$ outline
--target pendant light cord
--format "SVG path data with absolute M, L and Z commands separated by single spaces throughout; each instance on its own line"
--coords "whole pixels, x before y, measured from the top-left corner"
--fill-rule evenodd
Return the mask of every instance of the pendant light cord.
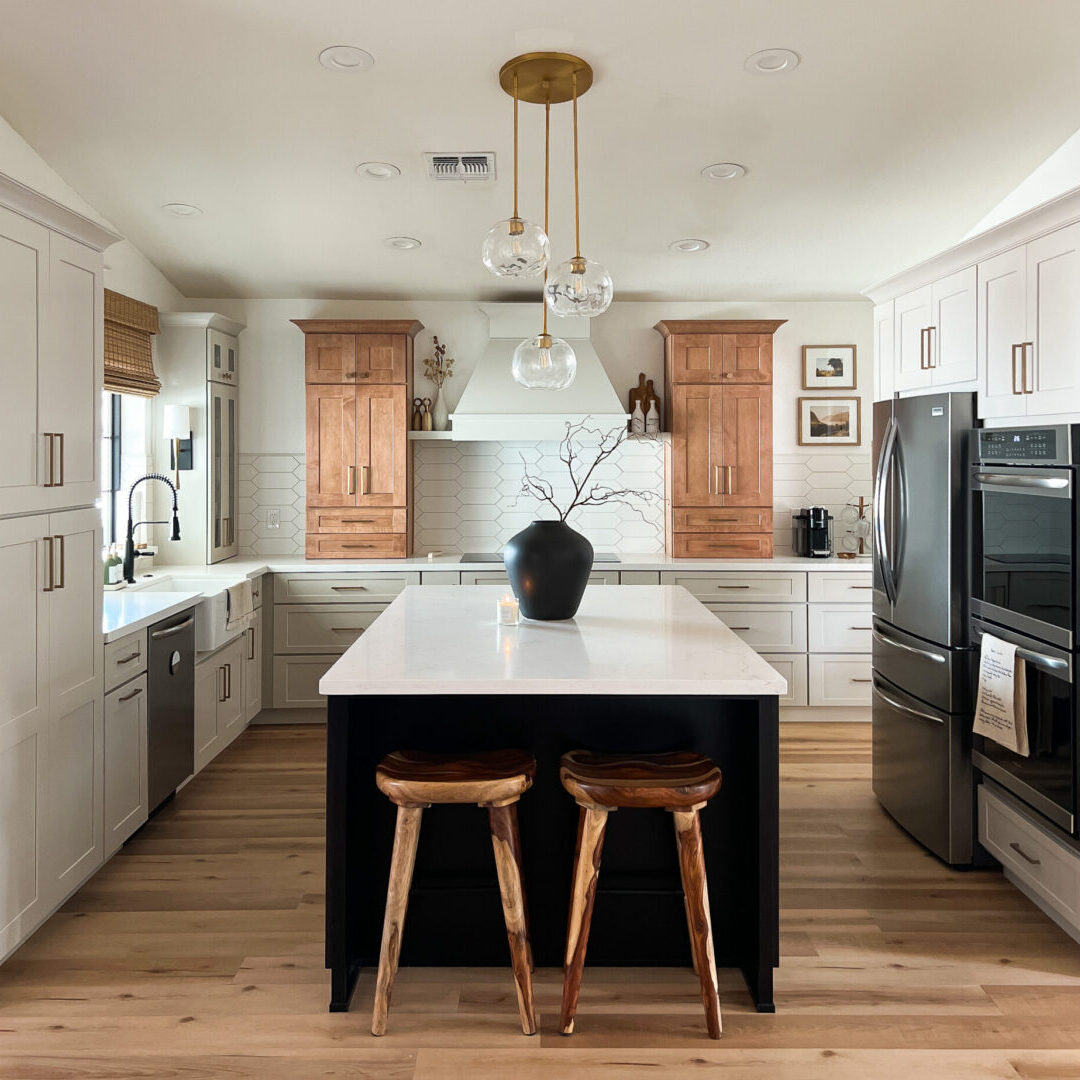
M 514 75 L 513 110 L 513 145 L 514 167 L 513 194 L 513 219 L 518 218 L 518 76 L 516 71 Z
M 550 166 L 550 93 L 545 104 L 545 181 L 544 204 L 544 226 L 545 234 L 549 235 L 549 210 Z M 544 293 L 542 291 L 541 300 L 543 311 L 543 336 L 548 336 L 547 319 L 547 305 Z M 544 277 L 545 290 L 549 274 L 545 264 Z
M 577 86 L 577 72 L 575 71 L 572 76 L 573 116 L 574 183 L 575 231 L 575 243 L 576 257 L 580 259 L 581 255 L 580 246 L 579 178 L 578 151 L 578 109 Z

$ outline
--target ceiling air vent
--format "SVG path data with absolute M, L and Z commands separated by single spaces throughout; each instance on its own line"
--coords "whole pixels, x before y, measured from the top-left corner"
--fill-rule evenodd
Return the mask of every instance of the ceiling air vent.
M 434 180 L 446 180 L 466 182 L 479 181 L 489 181 L 495 179 L 495 154 L 490 152 L 478 153 L 426 153 L 429 177 Z

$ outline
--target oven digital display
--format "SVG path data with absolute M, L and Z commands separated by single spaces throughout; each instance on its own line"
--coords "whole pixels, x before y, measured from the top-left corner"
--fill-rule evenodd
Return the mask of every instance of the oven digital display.
M 1053 428 L 1041 429 L 1003 430 L 981 430 L 979 436 L 980 458 L 986 460 L 1009 461 L 1027 461 L 1054 460 L 1058 459 L 1057 437 L 1058 431 Z

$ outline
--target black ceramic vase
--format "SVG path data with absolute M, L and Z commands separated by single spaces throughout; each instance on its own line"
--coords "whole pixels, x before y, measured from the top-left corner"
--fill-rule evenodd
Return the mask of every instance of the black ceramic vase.
M 575 615 L 587 585 L 593 562 L 593 548 L 589 540 L 562 521 L 552 520 L 537 520 L 508 540 L 504 550 L 504 561 L 513 591 L 519 602 L 522 615 L 529 619 L 550 621 L 570 619 Z

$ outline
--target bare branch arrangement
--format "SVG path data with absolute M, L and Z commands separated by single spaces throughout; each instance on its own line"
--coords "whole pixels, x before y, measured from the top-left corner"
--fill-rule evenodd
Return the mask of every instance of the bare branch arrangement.
M 658 493 L 646 490 L 618 489 L 591 480 L 597 468 L 612 456 L 629 434 L 624 426 L 606 432 L 588 425 L 589 417 L 576 423 L 566 422 L 566 434 L 559 444 L 559 458 L 566 465 L 573 488 L 571 500 L 564 509 L 557 504 L 553 486 L 548 480 L 530 474 L 528 463 L 521 457 L 524 470 L 520 495 L 530 496 L 550 505 L 564 522 L 574 509 L 613 503 L 628 507 L 646 519 L 642 509 L 643 504 L 652 504 L 662 500 Z M 596 445 L 592 455 L 584 443 L 586 439 Z
M 436 335 L 433 339 L 435 356 L 424 359 L 424 373 L 427 378 L 434 383 L 437 388 L 441 389 L 446 379 L 453 376 L 454 358 L 446 358 L 446 345 L 440 343 Z

